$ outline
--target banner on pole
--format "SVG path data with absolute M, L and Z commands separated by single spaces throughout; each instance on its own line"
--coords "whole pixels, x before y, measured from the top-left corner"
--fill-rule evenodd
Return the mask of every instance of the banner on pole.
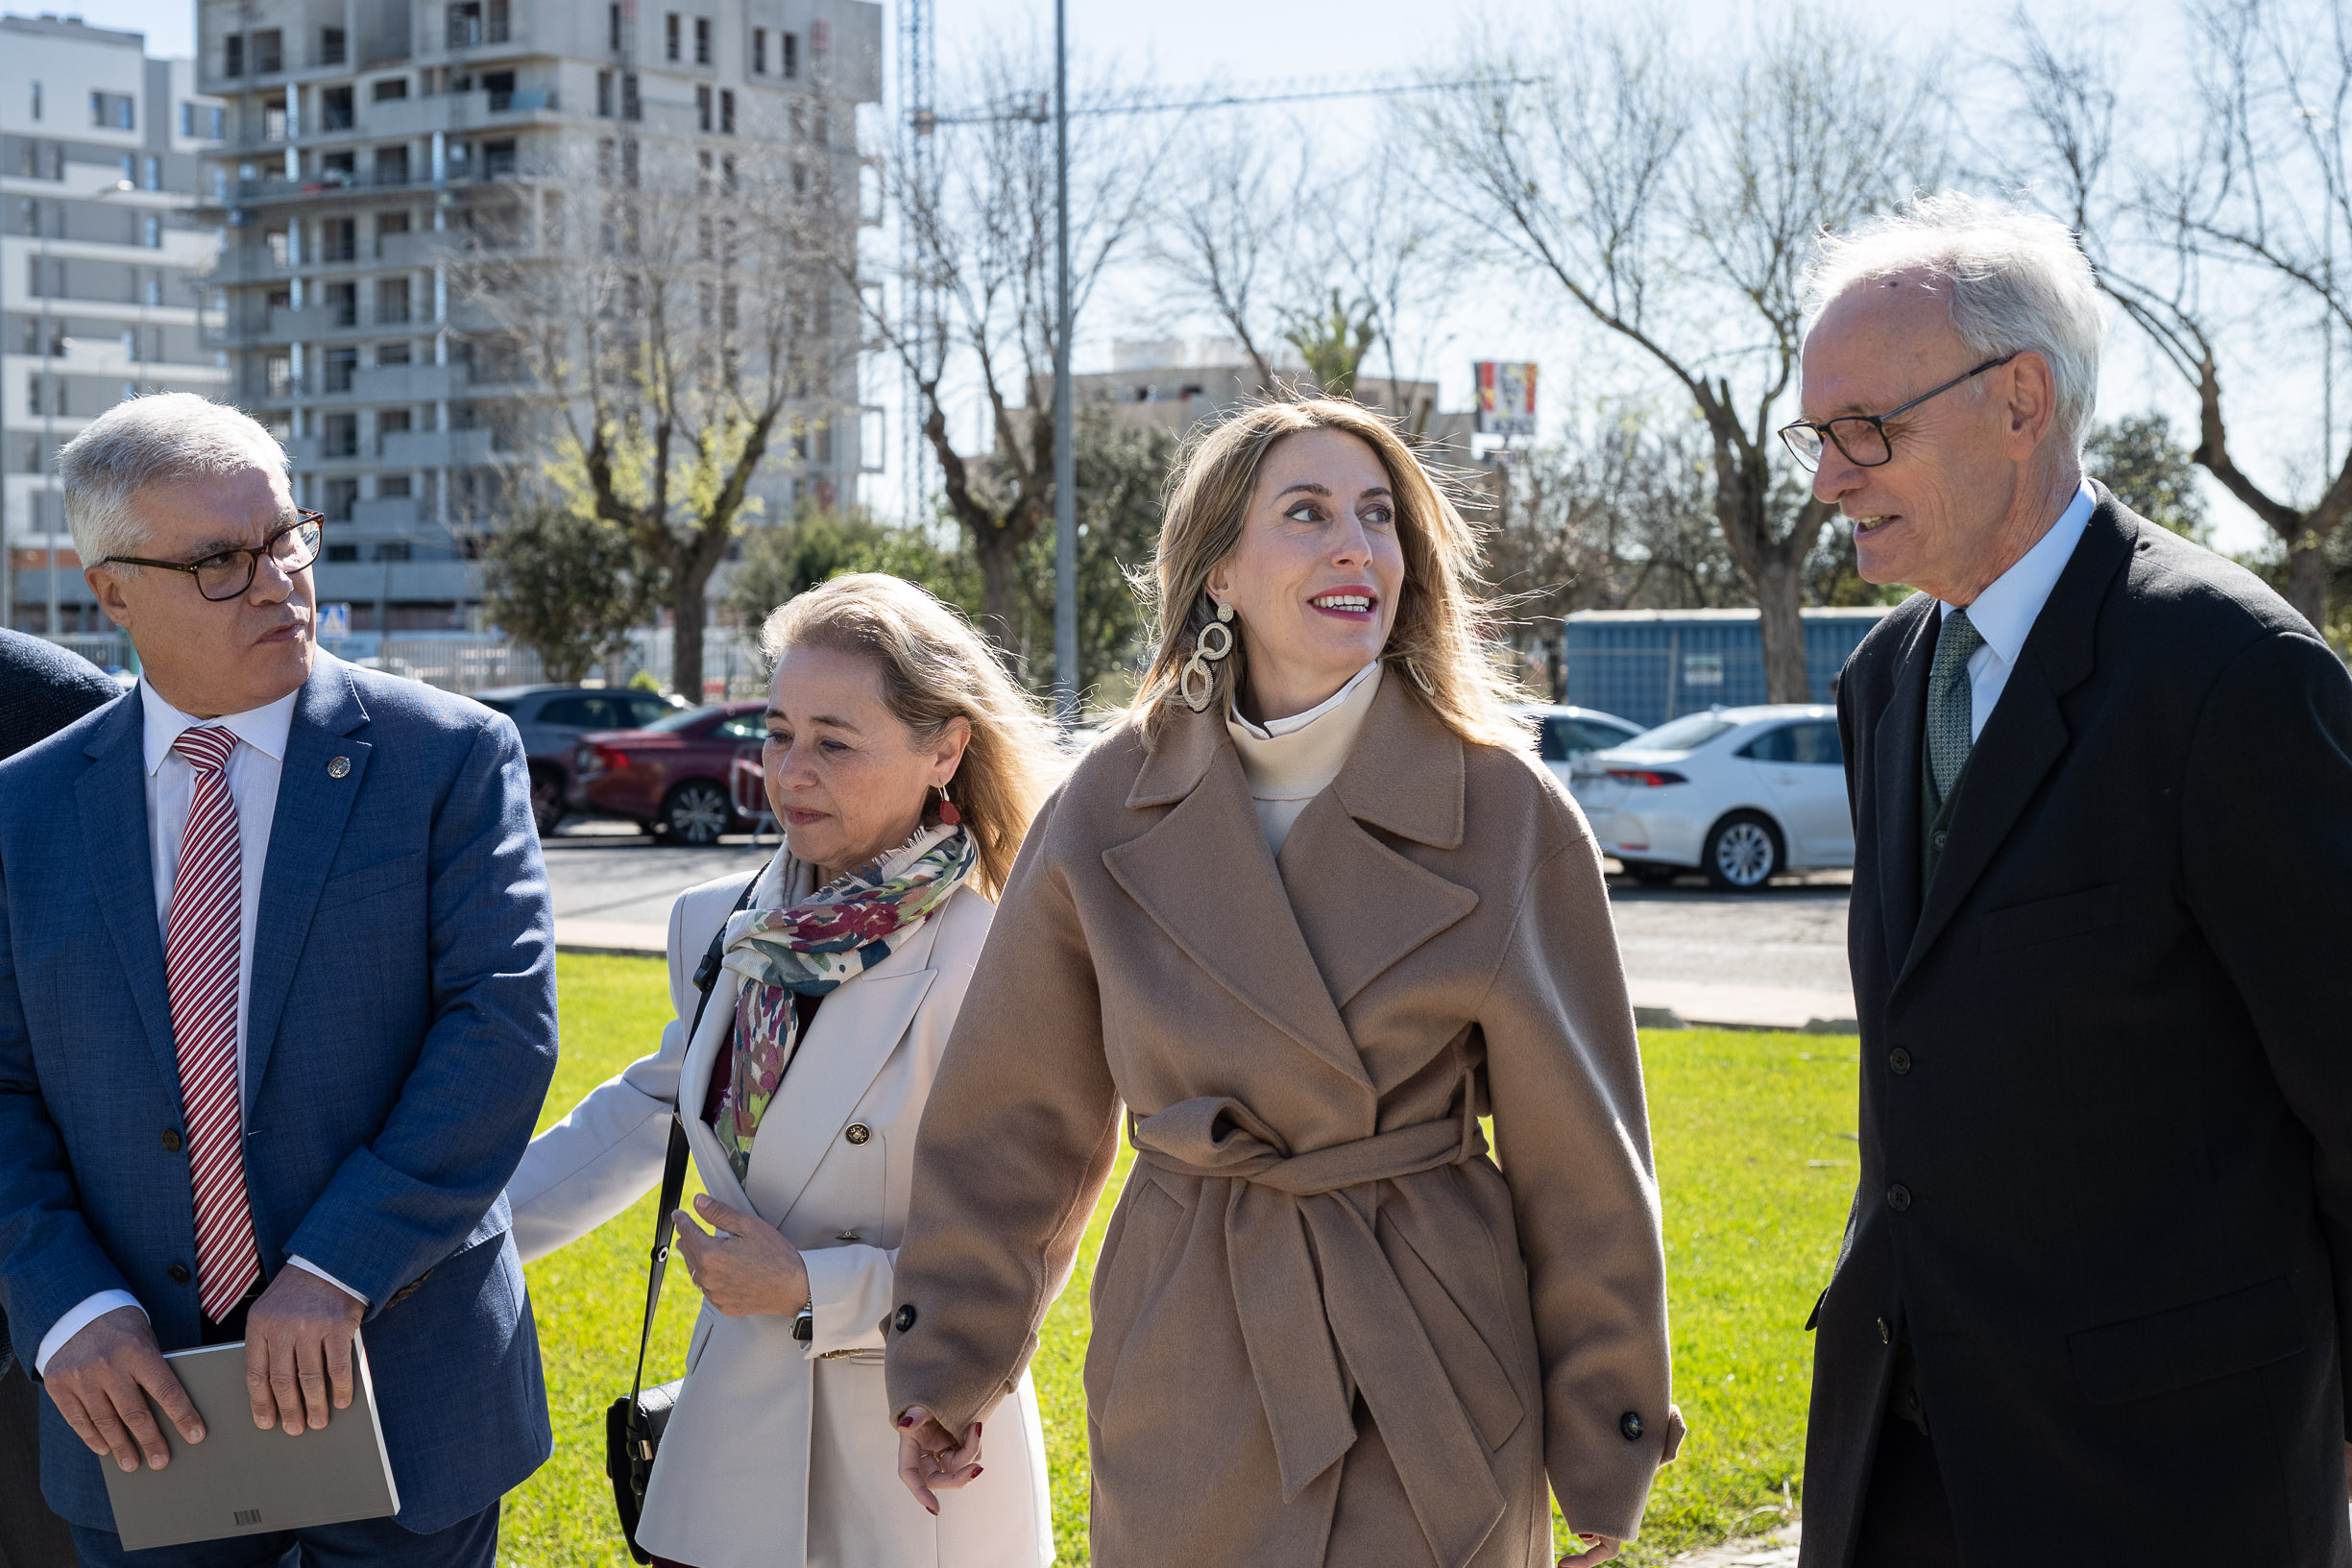
M 1533 437 L 1536 433 L 1536 399 L 1538 370 L 1537 363 L 1481 361 L 1474 364 L 1476 394 L 1476 433 L 1506 437 Z

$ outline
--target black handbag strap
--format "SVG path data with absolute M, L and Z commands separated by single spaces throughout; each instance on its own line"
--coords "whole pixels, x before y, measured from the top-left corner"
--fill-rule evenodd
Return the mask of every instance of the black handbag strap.
M 670 1121 L 667 1148 L 650 1256 L 649 1275 L 636 1365 L 627 1410 L 632 1425 L 639 1419 L 643 1365 L 671 1244 L 674 1213 L 681 1199 L 690 1148 L 684 1129 L 684 1106 L 679 1106 Z M 733 913 L 745 909 L 764 873 L 755 873 L 714 936 L 691 978 L 699 994 L 686 1039 L 689 1048 L 696 1035 L 721 967 L 726 931 Z

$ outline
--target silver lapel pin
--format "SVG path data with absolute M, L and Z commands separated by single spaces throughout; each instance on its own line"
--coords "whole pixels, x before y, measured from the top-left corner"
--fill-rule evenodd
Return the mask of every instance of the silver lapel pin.
M 336 756 L 327 763 L 327 772 L 330 778 L 340 780 L 348 775 L 351 765 L 349 758 L 344 756 Z

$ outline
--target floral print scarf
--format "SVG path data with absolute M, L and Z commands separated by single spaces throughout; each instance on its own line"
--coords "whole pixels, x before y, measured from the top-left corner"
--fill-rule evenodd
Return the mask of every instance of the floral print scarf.
M 824 996 L 884 960 L 950 898 L 975 866 L 976 851 L 968 833 L 958 827 L 938 836 L 897 876 L 882 880 L 889 856 L 843 876 L 789 907 L 740 910 L 729 919 L 722 966 L 742 977 L 733 1034 L 731 1077 L 713 1128 L 740 1182 L 746 1176 L 759 1122 L 773 1099 L 797 1048 L 796 995 Z

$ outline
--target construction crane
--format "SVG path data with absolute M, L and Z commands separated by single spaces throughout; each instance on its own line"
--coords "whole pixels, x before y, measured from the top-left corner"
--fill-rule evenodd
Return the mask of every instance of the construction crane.
M 1538 84 L 1546 78 L 1520 76 L 1482 76 L 1449 80 L 1427 80 L 1395 72 L 1272 79 L 1214 92 L 1199 88 L 1147 89 L 1130 98 L 1111 102 L 1074 105 L 1067 110 L 1070 118 L 1108 115 L 1133 116 L 1360 97 L 1407 95 L 1412 93 Z M 1052 118 L 1052 106 L 1046 94 L 1026 101 L 945 115 L 918 105 L 906 117 L 914 136 L 926 136 L 942 126 L 1020 121 L 1042 124 Z M 928 11 L 930 0 L 913 0 Z

